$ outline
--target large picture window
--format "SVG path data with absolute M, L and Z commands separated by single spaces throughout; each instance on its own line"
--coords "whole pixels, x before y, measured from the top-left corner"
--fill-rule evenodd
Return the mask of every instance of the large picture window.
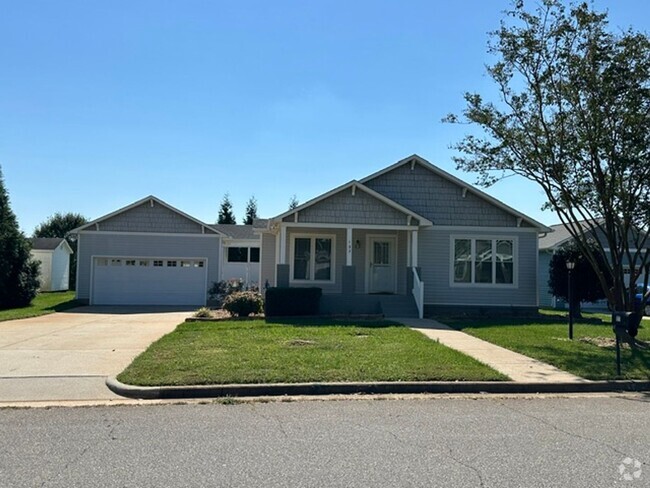
M 293 264 L 292 279 L 295 281 L 333 281 L 333 238 L 329 236 L 301 236 L 293 238 Z
M 457 284 L 482 284 L 513 285 L 515 281 L 514 256 L 515 243 L 514 239 L 481 238 L 454 238 L 453 243 L 453 282 Z

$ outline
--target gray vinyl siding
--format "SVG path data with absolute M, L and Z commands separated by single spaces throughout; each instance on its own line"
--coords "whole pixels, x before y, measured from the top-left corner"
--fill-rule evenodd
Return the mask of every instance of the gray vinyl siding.
M 433 229 L 419 230 L 419 263 L 425 288 L 425 303 L 429 305 L 471 305 L 478 306 L 533 307 L 537 306 L 537 250 L 536 246 L 537 232 L 516 232 L 492 231 L 488 229 L 469 232 L 464 230 L 454 231 Z M 494 237 L 513 238 L 517 240 L 517 286 L 478 286 L 474 285 L 460 286 L 450 284 L 451 266 L 451 235 L 462 237 Z
M 276 254 L 276 236 L 270 233 L 262 234 L 260 256 L 261 254 L 260 285 L 263 288 L 268 280 L 269 286 L 275 286 Z
M 549 267 L 552 253 L 541 251 L 540 250 L 539 255 L 538 288 L 539 286 L 539 303 L 540 307 L 550 307 L 554 304 L 552 302 L 553 296 L 550 294 L 548 285 L 549 275 Z
M 364 183 L 369 187 L 407 208 L 430 220 L 436 225 L 475 226 L 488 227 L 517 227 L 517 217 L 490 203 L 476 195 L 468 191 L 463 195 L 463 188 L 457 184 L 432 172 L 417 163 L 411 171 L 411 164 L 405 164 Z
M 353 196 L 349 187 L 340 192 L 298 212 L 298 222 L 315 223 L 334 223 L 357 224 L 388 225 L 407 225 L 407 215 L 358 188 Z M 284 222 L 294 222 L 294 215 L 285 218 Z
M 92 256 L 150 257 L 170 257 L 207 258 L 207 263 L 208 288 L 212 282 L 219 280 L 219 270 L 221 242 L 219 236 L 171 236 L 131 234 L 104 234 L 100 232 L 84 233 L 79 234 L 78 258 L 79 278 L 77 285 L 77 298 L 86 300 L 90 298 Z
M 141 205 L 118 214 L 98 224 L 99 231 L 134 232 L 184 233 L 195 233 L 199 234 L 203 233 L 203 226 L 153 201 L 153 206 L 148 202 Z M 205 229 L 205 233 L 214 233 L 208 229 Z M 96 230 L 92 227 L 87 230 Z

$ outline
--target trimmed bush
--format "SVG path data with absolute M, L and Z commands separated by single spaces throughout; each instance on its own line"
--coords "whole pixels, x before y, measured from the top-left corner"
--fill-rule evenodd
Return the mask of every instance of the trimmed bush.
M 260 313 L 263 309 L 264 302 L 260 293 L 249 291 L 242 292 L 237 292 L 227 296 L 224 301 L 222 308 L 234 316 L 244 317 L 253 314 Z
M 305 288 L 286 288 L 275 287 L 266 289 L 265 306 L 265 313 L 267 317 L 302 316 L 307 316 L 318 315 L 319 311 L 320 300 L 322 293 L 322 289 L 317 287 Z

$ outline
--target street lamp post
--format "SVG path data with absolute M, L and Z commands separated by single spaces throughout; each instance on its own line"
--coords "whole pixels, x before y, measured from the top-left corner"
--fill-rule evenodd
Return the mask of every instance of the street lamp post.
M 568 271 L 568 290 L 569 312 L 569 339 L 572 340 L 573 338 L 573 305 L 572 282 L 572 272 L 575 267 L 575 262 L 570 260 L 566 262 L 566 266 Z

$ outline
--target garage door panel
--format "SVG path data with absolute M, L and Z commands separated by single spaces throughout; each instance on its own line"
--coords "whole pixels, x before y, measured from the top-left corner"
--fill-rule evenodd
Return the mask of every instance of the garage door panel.
M 202 267 L 194 266 L 190 267 L 172 266 L 167 265 L 168 259 L 163 260 L 163 266 L 152 266 L 150 260 L 148 265 L 144 266 L 137 265 L 127 266 L 124 260 L 113 260 L 119 265 L 114 265 L 105 258 L 97 258 L 94 263 L 93 278 L 92 303 L 100 305 L 204 305 L 206 297 L 206 279 L 207 267 L 204 259 Z M 169 258 L 170 261 L 176 260 L 178 265 L 180 258 Z

